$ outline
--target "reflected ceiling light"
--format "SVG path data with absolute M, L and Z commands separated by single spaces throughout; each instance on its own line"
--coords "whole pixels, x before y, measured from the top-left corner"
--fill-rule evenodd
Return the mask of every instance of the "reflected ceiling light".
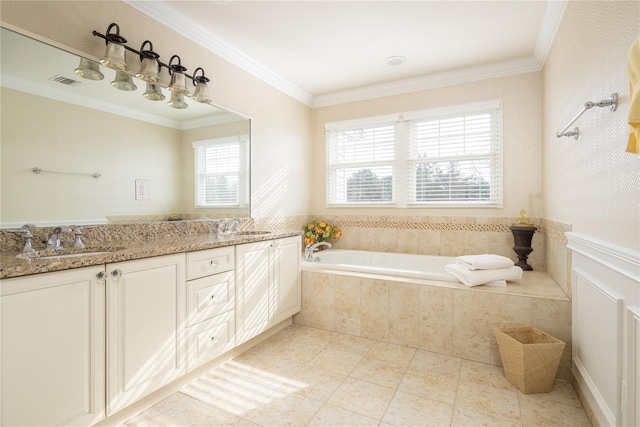
M 188 92 L 186 85 L 186 77 L 184 73 L 187 69 L 181 65 L 181 61 L 179 55 L 173 55 L 170 60 L 169 64 L 169 68 L 171 76 L 171 81 L 168 90 L 176 94 L 187 94 Z M 173 60 L 177 58 L 177 64 L 172 64 Z
M 78 75 L 86 79 L 93 80 L 100 80 L 104 79 L 104 75 L 99 71 L 99 65 L 95 62 L 85 58 L 81 58 L 79 65 L 74 71 Z
M 142 45 L 140 51 L 140 56 L 141 64 L 140 69 L 135 76 L 141 80 L 154 83 L 158 82 L 159 78 L 158 75 L 160 70 L 160 66 L 158 62 L 159 55 L 153 51 L 153 46 L 151 42 L 147 40 Z M 149 50 L 144 49 L 147 43 L 149 46 Z
M 188 105 L 185 101 L 183 93 L 177 93 L 173 92 L 172 91 L 170 100 L 167 104 L 171 107 L 177 109 L 184 109 L 188 107 Z
M 165 95 L 161 92 L 161 87 L 151 82 L 146 82 L 146 90 L 142 95 L 145 99 L 153 101 L 160 101 L 165 99 Z
M 107 47 L 104 57 L 100 59 L 100 63 L 107 67 L 117 70 L 127 71 L 128 67 L 125 58 L 125 43 L 128 41 L 119 35 L 119 26 L 113 22 L 108 28 L 105 38 Z M 114 26 L 117 31 L 114 33 L 109 33 Z
M 194 73 L 193 82 L 196 87 L 192 98 L 194 101 L 202 103 L 211 103 L 212 101 L 209 96 L 207 83 L 211 80 L 204 76 L 204 70 L 201 68 L 197 68 Z M 198 71 L 202 71 L 202 75 L 198 77 Z
M 135 91 L 138 87 L 133 83 L 132 78 L 130 75 L 122 71 L 117 71 L 115 79 L 110 84 L 117 89 L 125 91 Z

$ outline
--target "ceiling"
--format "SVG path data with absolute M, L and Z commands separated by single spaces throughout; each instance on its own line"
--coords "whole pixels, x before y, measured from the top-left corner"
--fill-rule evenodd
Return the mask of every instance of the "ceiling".
M 565 9 L 566 1 L 553 0 L 465 1 L 450 0 L 430 1 L 255 1 L 231 0 L 205 1 L 157 1 L 129 0 L 128 4 L 308 105 L 321 106 L 518 73 L 541 70 Z M 399 65 L 388 65 L 384 60 L 392 56 L 403 56 L 407 60 Z

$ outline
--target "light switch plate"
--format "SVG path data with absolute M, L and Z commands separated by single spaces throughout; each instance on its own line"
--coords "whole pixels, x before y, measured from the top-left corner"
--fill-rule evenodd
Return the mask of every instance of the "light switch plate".
M 138 200 L 149 200 L 149 181 L 145 179 L 136 179 L 135 182 L 135 199 Z

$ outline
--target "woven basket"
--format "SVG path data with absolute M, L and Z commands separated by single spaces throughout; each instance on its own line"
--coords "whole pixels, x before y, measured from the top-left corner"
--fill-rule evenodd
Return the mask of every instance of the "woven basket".
M 503 365 L 505 378 L 525 393 L 546 393 L 552 390 L 555 377 L 560 360 L 565 346 L 564 342 L 533 327 L 514 327 L 510 328 L 493 328 L 498 345 Z

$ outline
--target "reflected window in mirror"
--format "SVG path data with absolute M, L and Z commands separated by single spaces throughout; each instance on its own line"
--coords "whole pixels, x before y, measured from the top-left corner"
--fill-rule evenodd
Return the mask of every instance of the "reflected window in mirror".
M 247 134 L 238 136 L 193 142 L 195 157 L 195 208 L 232 207 L 247 207 L 249 203 L 249 183 L 247 179 L 249 164 L 249 138 Z

